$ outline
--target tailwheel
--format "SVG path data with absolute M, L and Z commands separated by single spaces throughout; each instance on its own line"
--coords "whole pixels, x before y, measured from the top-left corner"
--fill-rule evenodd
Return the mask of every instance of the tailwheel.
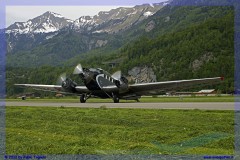
M 113 93 L 113 98 L 112 96 L 114 103 L 119 103 L 119 98 L 115 95 Z
M 80 97 L 80 103 L 85 103 L 86 102 L 86 98 L 85 94 L 82 94 Z

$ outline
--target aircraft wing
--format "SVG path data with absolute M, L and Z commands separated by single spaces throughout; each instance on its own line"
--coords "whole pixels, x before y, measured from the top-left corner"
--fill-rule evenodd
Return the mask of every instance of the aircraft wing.
M 144 83 L 129 85 L 129 92 L 138 94 L 139 95 L 146 95 L 157 94 L 164 91 L 164 92 L 173 90 L 182 89 L 186 89 L 195 87 L 197 85 L 209 85 L 213 84 L 218 83 L 222 80 L 223 80 L 223 77 L 216 77 L 212 78 L 194 79 L 186 80 L 168 81 L 162 82 L 148 83 Z
M 26 87 L 31 88 L 37 90 L 43 91 L 58 92 L 68 94 L 76 94 L 89 93 L 90 91 L 84 86 L 79 86 L 75 87 L 76 91 L 77 91 L 76 93 L 72 93 L 64 90 L 61 85 L 49 85 L 33 84 L 14 84 L 15 86 Z

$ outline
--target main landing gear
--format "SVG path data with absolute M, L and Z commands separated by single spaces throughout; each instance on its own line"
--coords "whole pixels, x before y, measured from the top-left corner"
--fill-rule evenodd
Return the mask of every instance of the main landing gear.
M 85 103 L 87 99 L 89 99 L 91 96 L 91 94 L 87 95 L 89 94 L 82 94 L 80 97 L 80 103 Z
M 114 93 L 112 96 L 114 103 L 119 103 L 119 99 Z
M 91 94 L 87 95 L 89 94 L 82 94 L 80 97 L 80 103 L 86 103 L 86 100 L 90 98 L 91 96 Z M 119 97 L 117 95 L 113 94 L 112 93 L 112 98 L 114 103 L 119 103 Z

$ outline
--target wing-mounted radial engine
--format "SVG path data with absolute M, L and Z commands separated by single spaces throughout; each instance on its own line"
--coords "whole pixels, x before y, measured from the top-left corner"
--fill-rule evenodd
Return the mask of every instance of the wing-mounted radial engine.
M 93 79 L 93 75 L 90 71 L 90 70 L 86 68 L 82 68 L 81 64 L 78 64 L 75 68 L 73 72 L 73 74 L 78 75 L 79 75 L 84 82 L 86 84 L 87 84 Z
M 119 89 L 119 94 L 121 95 L 120 97 L 121 99 L 130 100 L 135 100 L 139 102 L 139 98 L 140 98 L 142 97 L 134 93 L 125 95 L 125 93 L 129 92 L 129 86 L 128 81 L 126 77 L 122 76 L 121 71 L 117 71 L 119 72 L 115 72 L 112 76 L 115 80 L 115 83 L 116 85 Z
M 115 85 L 119 88 L 119 91 L 120 93 L 128 91 L 128 81 L 123 75 L 122 77 L 121 71 L 118 71 L 116 72 L 111 76 L 114 80 Z
M 73 81 L 69 78 L 66 77 L 66 73 L 64 73 L 61 75 L 60 76 L 58 80 L 58 84 L 60 84 L 64 90 L 65 91 L 72 92 L 70 93 L 75 93 L 76 91 L 76 89 L 77 83 Z

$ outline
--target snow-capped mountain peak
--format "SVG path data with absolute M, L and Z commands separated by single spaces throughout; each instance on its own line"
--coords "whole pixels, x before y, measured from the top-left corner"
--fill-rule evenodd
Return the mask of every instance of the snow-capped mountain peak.
M 88 16 L 83 16 L 78 19 L 74 21 L 74 23 L 70 25 L 70 28 L 74 29 L 74 30 L 79 32 L 94 33 L 108 33 L 110 34 L 119 32 L 131 27 L 131 26 L 136 24 L 154 14 L 163 7 L 163 3 L 152 3 L 154 4 L 149 4 L 137 5 L 134 7 L 121 7 L 113 9 L 109 11 L 101 11 L 96 15 L 92 17 Z
M 61 15 L 53 12 L 48 11 L 41 15 L 33 19 L 31 19 L 26 22 L 17 22 L 11 25 L 6 29 L 6 33 L 24 34 L 33 33 L 46 33 L 58 31 L 60 29 L 68 25 L 68 24 L 73 22 L 74 21 L 65 18 Z
M 43 14 L 52 15 L 59 18 L 65 18 L 63 16 L 57 13 L 49 11 L 48 11 Z
M 121 32 L 131 28 L 132 26 L 136 25 L 145 19 L 154 14 L 162 8 L 164 4 L 162 3 L 154 3 L 152 4 L 148 4 L 138 5 L 134 7 L 121 7 L 113 9 L 109 11 L 100 11 L 97 15 L 93 16 L 82 16 L 74 21 L 69 19 L 65 18 L 60 14 L 48 11 L 37 17 L 29 20 L 25 22 L 16 22 L 4 30 L 7 34 L 6 35 L 8 43 L 8 52 L 14 52 L 23 49 L 23 50 L 28 49 L 27 50 L 42 43 L 43 41 L 48 40 L 56 36 L 60 33 L 67 32 L 72 32 L 80 34 L 82 33 L 86 36 L 91 35 L 97 36 L 107 34 L 113 34 Z M 90 41 L 89 48 L 93 48 L 97 46 L 101 46 L 106 43 L 106 41 L 98 38 L 97 45 L 93 44 L 93 41 Z
M 86 29 L 88 31 L 90 30 L 97 25 L 97 23 L 93 17 L 91 16 L 82 16 L 76 20 L 71 24 L 71 28 L 73 28 L 75 30 L 82 30 Z

